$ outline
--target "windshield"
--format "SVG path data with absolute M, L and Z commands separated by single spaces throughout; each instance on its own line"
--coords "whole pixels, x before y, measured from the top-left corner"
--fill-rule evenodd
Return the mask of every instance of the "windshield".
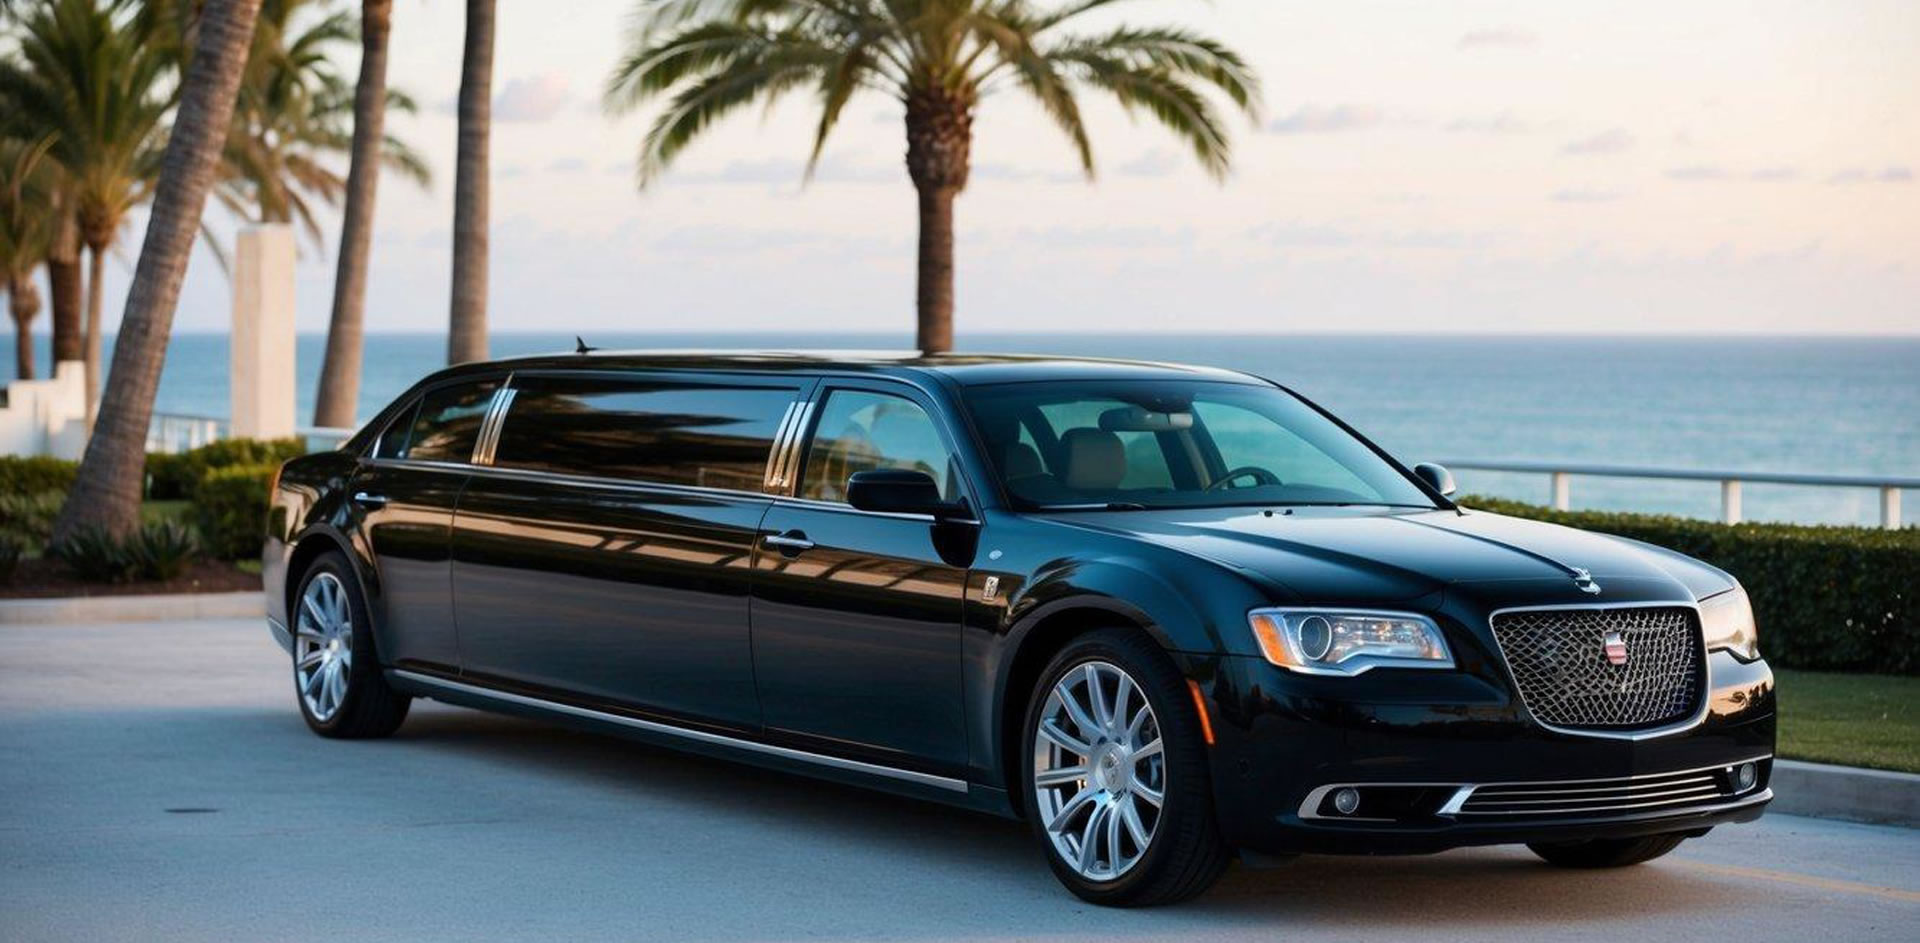
M 1430 498 L 1372 449 L 1300 399 L 1275 387 L 1202 381 L 1064 381 L 992 385 L 970 388 L 963 395 L 984 438 L 995 472 L 1016 501 L 1034 507 L 1164 508 L 1248 505 L 1376 505 L 1434 507 Z

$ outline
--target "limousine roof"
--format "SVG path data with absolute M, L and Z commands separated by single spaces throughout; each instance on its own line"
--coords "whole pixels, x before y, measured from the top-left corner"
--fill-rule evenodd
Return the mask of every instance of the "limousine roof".
M 455 367 L 450 373 L 497 369 L 584 370 L 655 369 L 684 370 L 728 370 L 819 374 L 938 375 L 964 385 L 1046 380 L 1099 379 L 1197 379 L 1249 383 L 1261 382 L 1250 375 L 1224 369 L 1142 361 L 1044 355 L 954 353 L 931 355 L 914 352 L 814 351 L 726 351 L 661 350 L 655 351 L 603 351 L 525 356 Z

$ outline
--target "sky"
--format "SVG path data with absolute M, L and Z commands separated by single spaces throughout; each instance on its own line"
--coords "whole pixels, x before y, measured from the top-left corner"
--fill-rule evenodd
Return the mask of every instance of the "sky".
M 1277 0 L 1137 0 L 1088 25 L 1174 23 L 1222 38 L 1253 62 L 1265 83 L 1261 117 L 1233 119 L 1234 171 L 1217 183 L 1158 126 L 1089 97 L 1099 178 L 1086 182 L 1059 133 L 1012 91 L 986 99 L 977 118 L 973 180 L 958 204 L 958 331 L 971 331 L 1920 333 L 1920 4 L 1909 0 L 1611 2 L 1281 2 Z M 642 193 L 633 168 L 648 113 L 607 117 L 599 92 L 627 40 L 636 0 L 499 0 L 492 155 L 491 327 L 496 331 L 911 330 L 916 214 L 898 104 L 876 93 L 851 104 L 813 184 L 800 183 L 817 107 L 806 94 L 741 113 L 688 151 L 674 170 Z M 390 82 L 421 102 L 418 115 L 391 117 L 388 129 L 428 155 L 436 176 L 427 190 L 390 175 L 381 182 L 367 316 L 371 331 L 443 331 L 447 316 L 455 120 L 464 5 L 456 0 L 401 0 L 395 5 Z M 230 286 L 204 251 L 190 269 L 177 329 L 225 330 Z M 325 330 L 338 228 L 330 223 L 327 246 L 303 245 L 297 300 L 301 330 Z M 117 317 L 144 221 L 136 217 L 110 274 L 110 317 Z

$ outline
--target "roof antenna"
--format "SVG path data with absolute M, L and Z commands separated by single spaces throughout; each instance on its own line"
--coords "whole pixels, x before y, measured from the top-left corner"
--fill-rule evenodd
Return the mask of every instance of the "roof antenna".
M 576 334 L 576 348 L 575 353 L 579 355 L 584 355 L 599 350 L 600 348 L 587 345 L 581 337 Z

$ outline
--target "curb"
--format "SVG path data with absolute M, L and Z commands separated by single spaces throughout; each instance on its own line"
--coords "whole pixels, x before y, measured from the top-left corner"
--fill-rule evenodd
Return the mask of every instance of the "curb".
M 1770 782 L 1776 797 L 1767 810 L 1775 813 L 1915 828 L 1920 826 L 1920 774 L 1875 770 L 1780 759 L 1774 762 Z
M 168 594 L 0 600 L 0 625 L 113 623 L 243 618 L 265 618 L 265 600 L 263 591 L 196 594 Z

